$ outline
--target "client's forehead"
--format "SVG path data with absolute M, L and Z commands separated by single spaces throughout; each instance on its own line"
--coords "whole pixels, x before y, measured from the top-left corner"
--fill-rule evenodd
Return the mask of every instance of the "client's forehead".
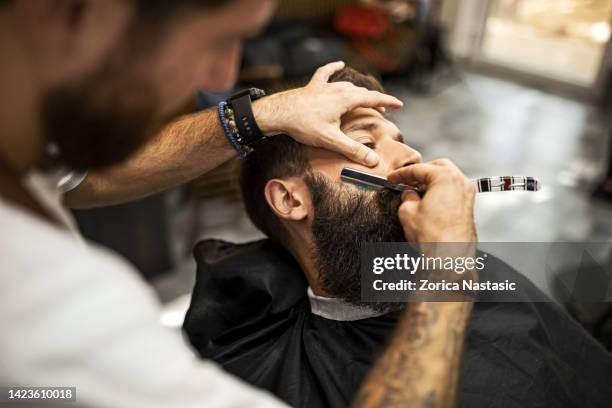
M 344 125 L 349 122 L 357 120 L 361 118 L 370 118 L 380 120 L 387 120 L 378 110 L 371 108 L 357 108 L 344 114 L 341 119 L 342 125 Z
M 377 110 L 370 108 L 358 108 L 345 114 L 341 120 L 341 130 L 350 137 L 352 133 L 361 131 L 370 132 L 375 136 L 384 137 L 388 137 L 398 141 L 403 141 L 399 130 L 396 125 Z

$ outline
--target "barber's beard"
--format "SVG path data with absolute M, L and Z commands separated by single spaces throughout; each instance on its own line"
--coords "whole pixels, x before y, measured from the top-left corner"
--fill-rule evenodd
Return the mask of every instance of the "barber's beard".
M 59 152 L 54 162 L 76 170 L 90 170 L 104 168 L 123 161 L 140 147 L 159 129 L 161 122 L 155 120 L 158 104 L 153 89 L 146 81 L 134 77 L 130 78 L 118 68 L 108 65 L 86 78 L 62 85 L 47 93 L 44 99 L 42 109 L 46 140 L 56 146 Z
M 352 304 L 369 308 L 378 312 L 390 312 L 403 309 L 404 304 L 379 302 L 374 303 L 361 301 L 360 253 L 362 244 L 368 242 L 402 242 L 406 240 L 397 213 L 402 198 L 399 193 L 387 190 L 365 190 L 341 182 L 335 183 L 323 175 L 310 172 L 306 175 L 305 180 L 310 190 L 313 201 L 314 211 L 312 230 L 314 241 L 314 249 L 313 258 L 319 274 L 319 286 L 328 294 Z

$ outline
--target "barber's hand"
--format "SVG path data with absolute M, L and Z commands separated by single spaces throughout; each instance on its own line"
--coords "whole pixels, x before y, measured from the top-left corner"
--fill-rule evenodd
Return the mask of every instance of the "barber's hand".
M 432 242 L 477 242 L 477 236 L 474 224 L 474 200 L 476 188 L 450 160 L 440 159 L 425 163 L 412 165 L 398 169 L 389 174 L 388 178 L 390 182 L 412 185 L 421 185 L 427 190 L 422 198 L 415 192 L 405 192 L 402 198 L 403 202 L 399 209 L 399 219 L 402 225 L 406 239 L 410 242 L 421 243 Z
M 356 86 L 348 82 L 328 83 L 329 78 L 336 72 L 344 67 L 344 62 L 334 62 L 319 68 L 305 87 L 294 89 L 269 96 L 256 102 L 253 108 L 257 122 L 262 132 L 268 136 L 284 133 L 289 135 L 301 143 L 338 152 L 351 160 L 367 166 L 375 166 L 380 159 L 374 151 L 344 134 L 340 129 L 340 122 L 343 114 L 358 107 L 367 107 L 382 110 L 386 108 L 400 108 L 403 104 L 397 98 Z

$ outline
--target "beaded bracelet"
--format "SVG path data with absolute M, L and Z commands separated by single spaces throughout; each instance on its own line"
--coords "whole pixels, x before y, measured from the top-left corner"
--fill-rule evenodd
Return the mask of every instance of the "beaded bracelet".
M 247 156 L 249 152 L 238 142 L 239 135 L 235 126 L 230 126 L 230 122 L 226 115 L 227 104 L 224 100 L 218 104 L 218 112 L 220 121 L 226 137 L 230 143 L 238 153 L 241 158 L 243 158 Z M 233 127 L 234 131 L 231 130 Z

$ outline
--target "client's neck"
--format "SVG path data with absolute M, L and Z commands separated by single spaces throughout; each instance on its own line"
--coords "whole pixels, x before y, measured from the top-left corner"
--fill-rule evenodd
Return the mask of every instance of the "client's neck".
M 301 245 L 291 245 L 290 251 L 298 262 L 306 278 L 313 293 L 318 296 L 331 298 L 334 297 L 323 290 L 320 286 L 318 276 L 319 278 L 319 273 L 316 267 L 314 260 L 312 242 L 311 240 L 303 239 Z

